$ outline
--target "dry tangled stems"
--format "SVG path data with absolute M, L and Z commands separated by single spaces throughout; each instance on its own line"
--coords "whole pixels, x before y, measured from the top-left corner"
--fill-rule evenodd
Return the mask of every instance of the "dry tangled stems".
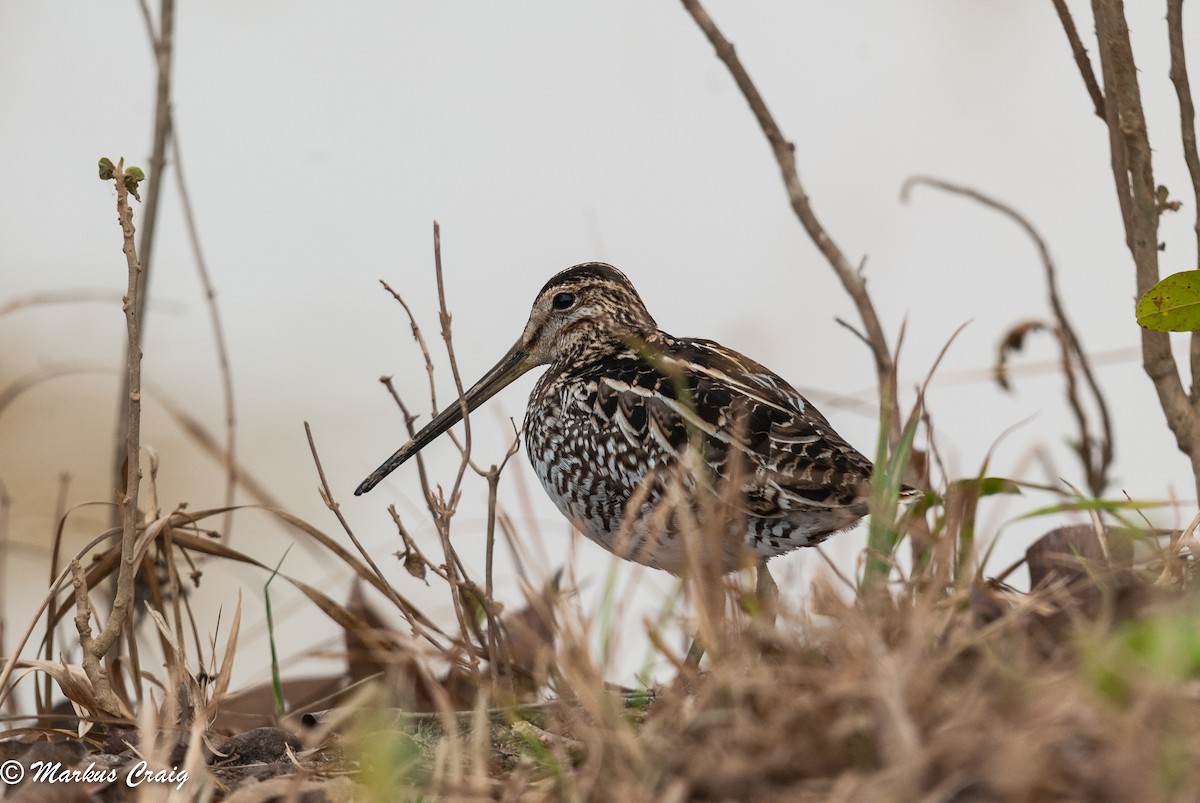
M 536 705 L 496 705 L 529 656 L 510 620 L 500 624 L 493 575 L 495 528 L 507 526 L 497 506 L 502 464 L 483 469 L 471 462 L 469 429 L 460 446 L 463 456 L 449 494 L 431 482 L 418 455 L 421 487 L 443 553 L 433 558 L 390 507 L 409 570 L 443 582 L 453 601 L 458 633 L 447 633 L 399 593 L 354 535 L 326 482 L 311 431 L 309 437 L 324 500 L 357 550 L 357 556 L 315 527 L 278 510 L 270 511 L 342 561 L 400 611 L 412 631 L 412 642 L 382 636 L 379 620 L 294 578 L 288 578 L 378 660 L 412 667 L 428 692 L 430 717 L 404 720 L 407 733 L 437 726 L 428 754 L 416 755 L 396 785 L 376 789 L 468 799 L 577 799 L 682 800 L 698 798 L 811 799 L 1020 799 L 1081 796 L 1093 799 L 1143 799 L 1165 789 L 1180 799 L 1200 791 L 1193 723 L 1199 714 L 1195 697 L 1136 668 L 1123 675 L 1124 697 L 1114 700 L 1092 673 L 1086 649 L 1074 650 L 1064 632 L 1107 648 L 1113 623 L 1142 611 L 1124 610 L 1115 579 L 1100 578 L 1097 609 L 1084 612 L 1064 576 L 1032 596 L 977 582 L 957 552 L 971 523 L 970 492 L 955 511 L 950 492 L 932 503 L 941 522 L 926 561 L 890 587 L 895 606 L 867 609 L 819 588 L 813 617 L 785 608 L 762 615 L 737 578 L 715 578 L 702 570 L 712 562 L 696 551 L 690 581 L 699 628 L 712 648 L 707 673 L 690 672 L 654 629 L 665 659 L 679 670 L 681 682 L 643 710 L 653 695 L 616 694 L 606 685 L 606 663 L 590 651 L 592 623 L 549 595 L 542 601 L 563 623 L 560 647 L 547 650 L 545 634 L 534 634 L 541 666 L 529 696 L 545 695 L 548 684 L 556 699 Z M 151 501 L 99 563 L 84 571 L 81 552 L 53 582 L 50 599 L 71 580 L 88 687 L 77 670 L 49 661 L 16 661 L 29 632 L 0 675 L 0 698 L 8 695 L 13 666 L 36 667 L 92 714 L 140 715 L 145 733 L 169 731 L 187 747 L 185 765 L 202 773 L 201 735 L 217 715 L 228 689 L 241 615 L 240 597 L 219 666 L 214 636 L 205 662 L 198 634 L 194 656 L 184 628 L 190 617 L 175 562 L 192 552 L 262 566 L 200 530 L 200 522 L 227 514 L 226 508 L 162 514 Z M 100 664 L 108 651 L 91 635 L 89 591 L 116 568 L 121 574 L 142 571 L 153 588 L 147 610 L 168 661 L 162 688 L 183 692 L 138 700 L 147 670 L 139 670 L 131 628 L 128 660 Z M 482 591 L 456 550 L 450 529 L 468 466 L 486 480 L 488 499 L 486 577 Z M 1193 560 L 1180 555 L 1195 548 L 1194 527 L 1174 540 L 1152 573 L 1174 588 L 1190 586 Z M 435 228 L 435 257 L 442 333 L 460 400 L 463 388 L 455 364 Z M 451 675 L 437 677 L 422 661 L 442 659 L 479 684 L 475 698 L 458 697 Z M 713 544 L 698 521 L 721 518 L 682 511 L 692 543 Z M 157 549 L 167 570 L 166 589 L 156 585 L 144 556 Z M 145 752 L 166 764 L 170 740 L 146 741 Z M 137 514 L 137 481 L 127 482 L 124 515 Z M 432 360 L 419 328 L 404 305 L 432 378 Z M 387 382 L 411 435 L 415 417 Z M 190 667 L 207 664 L 212 686 L 197 681 Z M 129 623 L 115 609 L 101 634 Z M 57 610 L 52 606 L 46 642 L 49 653 Z M 641 635 L 642 623 L 617 622 L 617 627 Z M 106 676 L 117 688 L 101 700 Z M 792 151 L 780 134 L 776 153 Z
M 820 622 L 784 607 L 771 624 L 754 609 L 740 583 L 695 572 L 695 614 L 712 649 L 706 674 L 686 670 L 679 655 L 664 647 L 664 659 L 680 668 L 681 687 L 654 694 L 616 694 L 606 685 L 606 664 L 589 650 L 592 623 L 556 609 L 563 626 L 560 647 L 541 652 L 544 679 L 524 693 L 543 694 L 548 682 L 554 699 L 533 706 L 494 705 L 514 677 L 496 657 L 507 637 L 511 660 L 527 656 L 512 630 L 492 625 L 484 635 L 469 621 L 455 636 L 445 634 L 395 591 L 365 553 L 356 557 L 314 527 L 274 511 L 349 565 L 407 616 L 415 634 L 427 636 L 433 652 L 400 652 L 368 617 L 293 579 L 315 605 L 361 638 L 364 649 L 420 677 L 432 716 L 406 720 L 405 733 L 434 729 L 426 744 L 399 766 L 400 779 L 371 781 L 392 795 L 404 789 L 457 799 L 565 799 L 679 800 L 706 797 L 847 799 L 941 797 L 970 792 L 986 800 L 1074 792 L 1086 795 L 1142 795 L 1163 771 L 1164 740 L 1185 734 L 1194 705 L 1167 707 L 1168 692 L 1152 680 L 1131 673 L 1125 703 L 1113 705 L 1088 675 L 1085 660 L 1064 645 L 1060 629 L 1073 612 L 1065 582 L 1033 597 L 958 582 L 959 560 L 953 551 L 936 550 L 919 572 L 893 588 L 896 606 L 885 610 L 848 604 L 825 590 L 818 594 Z M 188 748 L 189 766 L 202 773 L 197 736 L 219 711 L 228 683 L 240 615 L 236 612 L 219 669 L 214 648 L 207 663 L 216 684 L 209 689 L 193 680 L 179 602 L 181 581 L 171 573 L 172 591 L 160 594 L 148 610 L 169 661 L 163 688 L 183 690 L 150 707 L 123 692 L 121 700 L 147 720 L 146 733 L 165 729 Z M 224 514 L 224 509 L 159 515 L 152 500 L 134 552 L 136 566 L 152 544 L 250 562 L 227 545 L 194 531 L 197 522 Z M 463 602 L 481 597 L 468 575 L 447 570 L 457 556 L 448 550 L 436 565 L 396 517 L 404 548 Z M 49 662 L 21 662 L 47 673 L 83 706 L 98 705 L 74 672 Z M 474 697 L 460 696 L 451 676 L 436 677 L 422 661 L 446 658 L 482 683 Z M 495 492 L 500 466 L 488 470 L 489 532 L 499 520 Z M 947 517 L 941 543 L 959 543 L 965 517 Z M 440 506 L 457 496 L 426 492 L 432 509 L 449 523 L 454 512 Z M 326 484 L 313 446 L 323 496 L 355 541 Z M 1170 780 L 1174 790 L 1197 790 L 1197 779 L 1186 770 Z M 714 544 L 697 519 L 689 543 Z M 367 754 L 345 756 L 368 779 Z M 85 592 L 101 580 L 74 572 L 72 576 Z M 495 674 L 479 678 L 479 661 L 488 656 Z M 115 546 L 107 554 L 109 570 L 122 562 Z M 1190 568 L 1183 564 L 1171 574 L 1189 583 Z M 640 633 L 636 623 L 616 622 L 615 628 Z M 163 741 L 147 740 L 147 753 L 163 749 Z M 1082 633 L 1095 620 L 1079 618 Z
M 1061 3 L 1055 2 L 1077 65 L 1099 113 L 1108 128 L 1112 171 L 1115 190 L 1134 267 L 1138 298 L 1159 281 L 1159 218 L 1168 207 L 1155 180 L 1151 148 L 1123 0 L 1092 0 L 1103 88 L 1102 96 L 1072 18 Z M 1190 362 L 1191 388 L 1185 388 L 1172 350 L 1168 333 L 1141 329 L 1143 367 L 1154 386 L 1163 412 L 1180 450 L 1190 458 L 1196 486 L 1200 490 L 1200 331 L 1191 334 Z M 1167 18 L 1170 77 L 1175 88 L 1180 110 L 1182 148 L 1196 203 L 1197 245 L 1200 249 L 1200 166 L 1194 128 L 1194 110 L 1184 53 L 1181 0 L 1169 0 Z
M 1057 335 L 1062 353 L 1061 370 L 1066 381 L 1066 398 L 1079 430 L 1078 440 L 1073 444 L 1080 461 L 1089 490 L 1095 496 L 1100 497 L 1107 488 L 1114 455 L 1114 434 L 1107 401 L 1095 376 L 1092 364 L 1067 313 L 1057 279 L 1057 269 L 1045 239 L 1027 218 L 1011 206 L 975 189 L 932 177 L 918 176 L 907 180 L 901 189 L 901 200 L 908 201 L 914 186 L 927 186 L 971 199 L 1006 216 L 1017 224 L 1035 244 L 1046 277 L 1047 293 L 1055 323 L 1050 327 Z M 1042 325 L 1038 322 L 1025 322 L 1014 327 L 1002 346 L 996 368 L 998 381 L 1005 390 L 1009 387 L 1005 370 L 1009 350 L 1018 350 L 1025 334 Z M 1094 432 L 1078 390 L 1077 372 L 1083 378 L 1100 420 L 1099 430 Z
M 793 210 L 809 237 L 827 260 L 858 310 L 865 331 L 862 338 L 871 350 L 880 387 L 895 397 L 894 375 L 892 357 L 885 334 L 866 287 L 866 281 L 860 269 L 855 267 L 817 218 L 809 197 L 798 175 L 794 145 L 786 138 L 737 55 L 733 45 L 726 39 L 698 0 L 683 0 L 683 5 L 714 48 L 719 59 L 725 64 L 768 140 L 779 168 Z M 892 437 L 898 437 L 899 420 L 898 415 L 892 421 Z

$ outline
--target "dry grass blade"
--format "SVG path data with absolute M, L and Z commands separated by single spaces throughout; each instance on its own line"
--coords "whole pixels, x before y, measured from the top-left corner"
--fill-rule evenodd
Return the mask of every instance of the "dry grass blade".
M 278 718 L 273 700 L 256 707 L 256 689 L 229 694 L 243 625 L 240 594 L 219 653 L 220 616 L 206 641 L 192 611 L 187 569 L 250 566 L 276 577 L 269 563 L 232 547 L 212 529 L 250 507 L 230 505 L 235 483 L 269 501 L 235 461 L 233 401 L 222 334 L 216 335 L 226 388 L 225 444 L 179 406 L 167 403 L 168 415 L 226 470 L 226 505 L 160 511 L 156 455 L 138 439 L 140 308 L 146 297 L 126 210 L 121 209 L 130 285 L 127 442 L 118 509 L 122 526 L 103 533 L 72 558 L 53 551 L 47 596 L 0 671 L 0 705 L 13 710 L 13 676 L 45 682 L 40 707 L 50 708 L 52 683 L 75 712 L 6 733 L 46 745 L 76 727 L 89 730 L 83 757 L 98 764 L 140 755 L 152 768 L 182 765 L 195 782 L 184 789 L 88 790 L 98 796 L 176 800 L 333 799 L 690 801 L 695 800 L 1200 800 L 1200 661 L 1196 648 L 1197 521 L 1163 545 L 1120 541 L 1099 515 L 1119 516 L 1137 504 L 1071 497 L 1055 484 L 1056 503 L 1024 515 L 1089 515 L 1094 525 L 1051 532 L 1030 549 L 1026 562 L 1037 589 L 1028 595 L 985 577 L 988 553 L 976 560 L 976 515 L 988 496 L 1034 486 L 987 474 L 991 450 L 976 477 L 952 478 L 939 454 L 925 394 L 943 347 L 906 418 L 899 402 L 897 371 L 904 328 L 890 351 L 862 274 L 825 231 L 798 176 L 796 155 L 737 55 L 697 0 L 682 0 L 748 104 L 772 149 L 794 214 L 859 308 L 859 337 L 871 348 L 883 395 L 867 563 L 883 604 L 868 603 L 844 572 L 837 594 L 819 578 L 801 609 L 775 596 L 765 562 L 726 575 L 715 568 L 726 547 L 735 554 L 744 539 L 732 526 L 752 466 L 726 463 L 727 485 L 717 485 L 700 449 L 689 451 L 659 506 L 640 488 L 628 507 L 645 514 L 645 533 L 625 526 L 614 537 L 625 558 L 658 539 L 680 537 L 687 576 L 654 616 L 629 603 L 645 574 L 604 585 L 598 612 L 565 602 L 557 583 L 526 578 L 525 558 L 545 551 L 523 544 L 500 505 L 505 460 L 486 468 L 471 462 L 472 427 L 454 352 L 437 223 L 433 230 L 439 324 L 465 425 L 452 483 L 432 483 L 418 454 L 420 484 L 442 554 L 412 536 L 420 530 L 389 509 L 403 545 L 404 567 L 382 562 L 356 536 L 327 480 L 311 429 L 306 427 L 322 500 L 344 531 L 325 531 L 275 505 L 262 505 L 273 524 L 307 545 L 354 584 L 349 599 L 306 576 L 281 576 L 342 633 L 349 663 L 315 678 L 284 677 L 279 689 L 292 714 Z M 1085 81 L 1110 129 L 1114 174 L 1140 284 L 1156 265 L 1150 155 L 1121 0 L 1094 0 L 1107 96 L 1102 98 L 1065 3 L 1054 0 Z M 1029 230 L 1044 261 L 1070 402 L 1080 422 L 1080 454 L 1103 481 L 1112 451 L 1102 399 L 1084 417 L 1072 377 L 1091 377 L 1063 312 L 1046 244 L 1014 210 L 974 194 Z M 153 194 L 172 140 L 168 87 L 174 2 L 163 0 L 160 27 L 140 0 L 160 68 Z M 1181 446 L 1200 430 L 1184 407 L 1161 337 L 1146 339 L 1145 356 Z M 486 481 L 486 553 L 459 555 L 452 522 L 466 494 L 483 491 L 467 468 Z M 284 749 L 247 759 L 246 775 L 266 782 L 235 790 L 226 761 L 207 765 L 208 745 L 234 759 L 251 721 Z M 427 614 L 389 581 L 403 567 L 451 599 L 456 627 Z M 1182 39 L 1182 0 L 1168 0 L 1168 33 L 1180 109 L 1190 108 Z M 662 634 L 685 616 L 697 620 L 708 663 L 688 663 Z M 512 592 L 494 544 L 497 525 L 510 544 L 527 606 L 515 611 L 492 597 Z M 609 682 L 630 643 L 648 653 L 636 691 L 615 690 Z M 946 480 L 900 513 L 901 479 L 933 489 L 930 465 Z M 433 362 L 411 310 L 402 303 L 425 361 L 434 408 Z M 54 632 L 72 610 L 81 652 Z M 116 576 L 119 604 L 101 611 L 99 588 Z M 56 538 L 80 519 L 67 506 L 64 482 Z M 0 484 L 0 576 L 9 510 Z M 332 637 L 307 649 L 305 657 L 327 657 L 340 643 Z M 304 742 L 283 731 L 298 720 L 317 723 Z M 1193 340 L 1193 397 L 1200 397 L 1200 341 Z M 612 500 L 608 488 L 578 494 L 591 507 Z M 47 634 L 30 661 L 21 656 L 43 626 Z M 389 384 L 411 435 L 415 418 Z M 0 392 L 0 412 L 28 382 Z M 396 608 L 377 615 L 371 588 Z M 911 561 L 895 554 L 903 536 L 914 546 Z M 1010 351 L 1039 324 L 1012 331 Z M 314 698 L 330 712 L 300 717 Z M 0 737 L 0 765 L 16 746 Z M 748 568 L 756 568 L 759 595 L 751 595 Z M 200 248 L 185 190 L 189 234 Z M 912 445 L 923 422 L 929 446 Z
M 52 661 L 33 659 L 20 659 L 15 662 L 16 667 L 42 672 L 52 677 L 63 694 L 82 711 L 91 712 L 101 712 L 106 710 L 98 697 L 86 671 L 81 666 Z M 127 709 L 115 711 L 115 716 L 133 719 L 133 713 Z
M 377 573 L 364 564 L 320 530 L 299 518 L 282 510 L 264 507 L 268 511 L 313 538 L 325 549 L 352 569 L 356 575 L 367 582 L 394 602 L 402 614 L 421 631 L 425 631 L 449 639 L 448 635 L 423 613 L 419 608 L 397 592 Z
M 0 305 L 0 317 L 22 309 L 36 306 L 91 302 L 100 302 L 120 304 L 122 300 L 122 294 L 109 289 L 98 289 L 88 290 L 71 290 L 45 291 L 11 299 Z
M 225 446 L 221 445 L 210 431 L 194 416 L 189 413 L 160 390 L 155 390 L 154 398 L 189 437 L 219 464 L 228 468 L 235 482 L 259 504 L 271 507 L 281 507 L 282 503 L 261 483 L 245 465 L 236 461 L 235 455 L 230 451 L 228 438 Z M 232 502 L 227 501 L 226 505 L 232 513 Z M 223 531 L 227 530 L 227 525 L 223 525 Z

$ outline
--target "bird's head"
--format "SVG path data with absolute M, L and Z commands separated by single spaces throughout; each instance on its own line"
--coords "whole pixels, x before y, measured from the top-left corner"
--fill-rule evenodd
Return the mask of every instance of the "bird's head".
M 551 364 L 563 369 L 573 364 L 585 364 L 617 351 L 643 348 L 658 338 L 658 329 L 637 292 L 622 272 L 605 263 L 584 263 L 564 270 L 550 279 L 535 298 L 528 321 L 520 337 L 494 367 L 464 393 L 462 400 L 451 403 L 359 486 L 356 495 L 367 492 L 388 474 L 450 427 L 462 420 L 464 407 L 470 412 L 528 371 L 540 365 Z
M 520 363 L 526 371 L 539 365 L 581 363 L 614 351 L 653 341 L 657 334 L 657 327 L 633 285 L 622 272 L 605 263 L 586 263 L 566 269 L 550 279 L 535 298 L 527 324 L 513 350 L 521 353 Z

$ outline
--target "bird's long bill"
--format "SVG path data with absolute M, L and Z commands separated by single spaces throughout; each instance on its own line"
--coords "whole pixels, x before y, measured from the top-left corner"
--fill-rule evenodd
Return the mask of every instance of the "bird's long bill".
M 448 429 L 463 419 L 462 403 L 458 399 L 449 404 L 408 442 L 398 450 L 357 487 L 355 495 L 361 495 L 369 491 L 393 471 Z M 526 361 L 527 351 L 523 342 L 517 342 L 501 360 L 464 394 L 467 410 L 472 411 L 499 391 L 532 368 L 534 364 Z

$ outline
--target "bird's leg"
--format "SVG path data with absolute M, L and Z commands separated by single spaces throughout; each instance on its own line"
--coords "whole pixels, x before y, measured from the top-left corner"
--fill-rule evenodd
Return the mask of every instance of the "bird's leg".
M 773 626 L 776 620 L 779 594 L 778 587 L 767 567 L 767 560 L 763 558 L 756 563 L 756 598 L 758 605 L 759 616 L 767 623 Z M 687 653 L 685 660 L 685 666 L 692 669 L 697 669 L 706 651 L 701 637 L 698 632 L 693 639 Z
M 778 606 L 779 593 L 777 585 L 769 571 L 766 558 L 760 558 L 756 566 L 756 594 L 760 615 L 766 623 L 773 626 L 775 624 Z
M 705 650 L 702 640 L 698 632 L 693 639 L 687 653 L 685 660 L 685 666 L 694 670 L 698 670 L 700 662 L 704 656 Z

